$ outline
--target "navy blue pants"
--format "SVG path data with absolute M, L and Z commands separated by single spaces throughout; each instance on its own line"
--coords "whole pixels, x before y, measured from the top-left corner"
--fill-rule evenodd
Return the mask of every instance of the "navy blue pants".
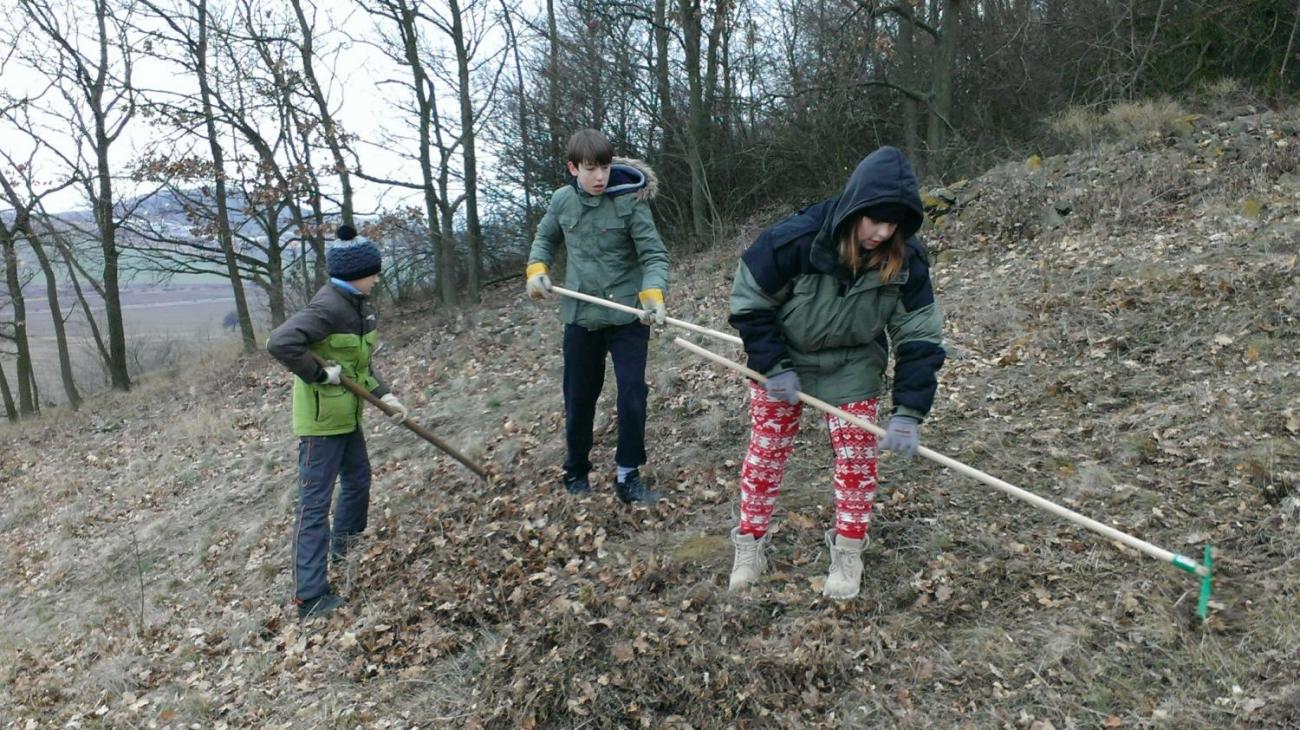
M 328 592 L 327 565 L 330 555 L 340 559 L 346 551 L 350 539 L 364 530 L 367 523 L 371 473 L 363 432 L 359 429 L 344 435 L 301 437 L 299 445 L 299 496 L 293 543 L 294 597 L 298 600 L 308 600 Z M 331 529 L 329 515 L 336 476 L 340 485 Z
M 593 438 L 593 425 L 597 401 L 603 386 L 607 353 L 612 357 L 617 387 L 617 408 L 618 438 L 615 459 L 617 466 L 638 467 L 646 461 L 644 437 L 648 388 L 644 380 L 650 327 L 637 321 L 628 324 L 591 330 L 572 324 L 565 325 L 563 348 L 564 354 L 563 392 L 565 401 L 567 458 L 564 465 L 565 473 L 573 475 L 586 475 L 591 469 L 590 454 Z

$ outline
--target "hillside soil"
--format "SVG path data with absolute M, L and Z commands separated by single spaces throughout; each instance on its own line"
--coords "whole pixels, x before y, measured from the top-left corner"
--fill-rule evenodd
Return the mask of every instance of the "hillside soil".
M 1194 578 L 927 462 L 884 458 L 862 596 L 837 604 L 819 595 L 828 560 L 821 533 L 833 523 L 830 449 L 822 419 L 807 413 L 776 513 L 771 571 L 749 592 L 727 593 L 739 465 L 747 435 L 746 391 L 738 378 L 672 345 L 673 331 L 651 339 L 648 481 L 667 495 L 655 508 L 625 507 L 611 496 L 614 426 L 611 372 L 598 421 L 593 495 L 579 499 L 564 494 L 558 306 L 526 302 L 521 280 L 490 290 L 481 306 L 453 313 L 410 307 L 383 312 L 381 372 L 420 422 L 500 473 L 487 484 L 413 435 L 372 417 L 367 430 L 375 476 L 368 534 L 332 578 L 349 608 L 329 618 L 299 622 L 287 598 L 297 453 L 289 419 L 290 377 L 265 356 L 213 357 L 156 375 L 129 394 L 100 394 L 83 410 L 0 429 L 0 720 L 14 727 L 932 727 L 1083 728 L 1296 727 L 1300 711 L 1300 185 L 1300 114 L 1287 112 L 1197 123 L 1191 134 L 1007 165 L 959 187 L 926 228 L 950 354 L 923 444 L 1178 554 L 1216 549 L 1216 581 L 1209 622 L 1196 620 Z M 734 263 L 763 220 L 696 257 L 678 257 L 668 301 L 671 315 L 723 330 Z M 700 342 L 736 358 L 734 346 Z

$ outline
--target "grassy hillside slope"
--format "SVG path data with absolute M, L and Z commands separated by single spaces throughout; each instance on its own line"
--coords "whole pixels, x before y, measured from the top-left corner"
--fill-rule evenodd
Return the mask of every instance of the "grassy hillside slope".
M 669 496 L 653 509 L 623 507 L 612 498 L 612 372 L 597 424 L 595 491 L 583 500 L 563 494 L 560 332 L 554 307 L 524 301 L 521 282 L 490 291 L 482 307 L 450 315 L 414 308 L 384 312 L 381 370 L 420 421 L 501 473 L 489 486 L 412 435 L 372 417 L 368 432 L 375 477 L 369 534 L 334 579 L 348 611 L 299 624 L 289 606 L 288 545 L 296 487 L 288 376 L 265 357 L 204 360 L 152 378 L 131 394 L 101 394 L 86 410 L 0 430 L 0 719 L 19 727 L 412 727 L 1285 727 L 1300 724 L 1300 572 L 1300 113 L 1198 121 L 1188 134 L 1001 167 L 950 193 L 959 203 L 926 227 L 951 353 L 922 443 L 1159 545 L 1194 556 L 1207 541 L 1217 547 L 1218 580 L 1209 623 L 1194 620 L 1195 584 L 1189 577 L 930 464 L 885 460 L 862 597 L 839 605 L 819 597 L 827 560 L 821 531 L 832 522 L 829 449 L 822 421 L 807 414 L 778 508 L 773 571 L 750 593 L 725 591 L 747 414 L 742 383 L 657 336 L 651 341 L 648 479 Z M 704 253 L 675 262 L 670 314 L 723 330 L 734 262 L 759 223 Z

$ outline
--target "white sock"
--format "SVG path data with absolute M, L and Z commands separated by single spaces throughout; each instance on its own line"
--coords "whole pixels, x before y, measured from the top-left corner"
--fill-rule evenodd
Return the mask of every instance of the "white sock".
M 617 473 L 617 481 L 621 483 L 625 481 L 627 475 L 638 468 L 636 467 L 627 467 L 619 465 L 616 465 Z

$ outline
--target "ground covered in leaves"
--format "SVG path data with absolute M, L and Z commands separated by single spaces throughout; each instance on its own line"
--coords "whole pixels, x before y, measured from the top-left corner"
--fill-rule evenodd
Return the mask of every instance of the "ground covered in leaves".
M 82 411 L 0 429 L 0 718 L 16 727 L 466 726 L 471 727 L 1292 727 L 1300 722 L 1300 566 L 1300 112 L 1197 119 L 1186 134 L 1007 165 L 929 199 L 942 209 L 927 229 L 951 352 L 924 444 L 1172 551 L 1195 556 L 1212 543 L 1218 571 L 1210 621 L 1195 620 L 1196 582 L 1190 577 L 934 465 L 885 459 L 862 596 L 836 605 L 819 597 L 827 562 L 821 531 L 832 523 L 829 441 L 819 419 L 807 414 L 777 514 L 772 571 L 752 590 L 736 596 L 725 591 L 747 417 L 742 383 L 657 336 L 651 343 L 648 479 L 668 497 L 653 509 L 624 507 L 612 499 L 613 397 L 601 401 L 593 496 L 578 500 L 563 494 L 560 334 L 553 307 L 524 303 L 517 281 L 490 291 L 483 306 L 450 314 L 413 308 L 386 314 L 382 372 L 421 422 L 500 474 L 488 485 L 410 434 L 375 419 L 367 430 L 375 472 L 369 534 L 332 580 L 350 605 L 341 615 L 299 623 L 288 603 L 288 546 L 296 488 L 288 377 L 265 357 L 208 361 L 150 378 L 131 394 L 106 394 Z M 730 273 L 759 221 L 713 250 L 675 262 L 670 314 L 724 330 Z

